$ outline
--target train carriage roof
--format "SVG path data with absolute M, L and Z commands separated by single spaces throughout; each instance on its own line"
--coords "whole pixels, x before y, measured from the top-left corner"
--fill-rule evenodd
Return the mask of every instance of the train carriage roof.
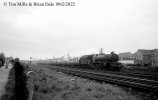
M 90 56 L 88 55 L 84 55 L 84 56 L 79 57 L 81 58 L 88 58 Z

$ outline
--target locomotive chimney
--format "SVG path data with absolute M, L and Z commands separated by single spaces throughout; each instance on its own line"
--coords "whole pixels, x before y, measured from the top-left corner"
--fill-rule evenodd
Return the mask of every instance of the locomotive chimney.
M 99 54 L 103 54 L 103 48 L 100 48 L 99 50 Z

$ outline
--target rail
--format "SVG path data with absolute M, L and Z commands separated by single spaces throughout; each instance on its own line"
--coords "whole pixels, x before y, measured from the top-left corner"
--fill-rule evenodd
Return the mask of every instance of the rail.
M 65 72 L 63 73 L 75 75 L 83 77 L 92 79 L 102 81 L 108 82 L 116 84 L 123 85 L 136 88 L 143 89 L 154 92 L 158 93 L 158 81 L 148 79 L 140 78 L 131 77 L 127 76 L 119 75 L 112 74 L 100 73 L 85 71 L 81 70 L 71 69 L 56 67 L 50 67 L 48 68 L 54 69 L 58 71 Z

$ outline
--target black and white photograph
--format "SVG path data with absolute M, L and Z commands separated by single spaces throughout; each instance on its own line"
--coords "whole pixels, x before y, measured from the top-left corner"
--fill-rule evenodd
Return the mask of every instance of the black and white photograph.
M 0 0 L 0 100 L 158 100 L 158 21 L 158 0 Z

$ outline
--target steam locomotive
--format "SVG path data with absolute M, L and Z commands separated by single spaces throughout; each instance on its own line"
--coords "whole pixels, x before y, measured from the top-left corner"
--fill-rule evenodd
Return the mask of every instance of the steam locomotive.
M 94 54 L 81 56 L 80 58 L 73 58 L 66 61 L 62 60 L 57 60 L 57 59 L 53 61 L 53 60 L 46 61 L 43 63 L 46 63 L 50 65 L 64 66 L 79 67 L 85 68 L 89 68 L 97 70 L 105 70 L 120 71 L 123 67 L 123 65 L 122 64 L 118 62 L 119 58 L 118 55 L 113 52 L 110 54 L 103 54 L 105 53 L 99 54 Z M 42 63 L 41 60 L 40 63 Z
M 123 67 L 121 63 L 118 62 L 119 58 L 118 55 L 113 52 L 110 54 L 103 54 L 105 53 L 101 54 L 86 55 L 85 55 L 80 58 L 79 61 L 80 66 L 89 66 L 94 69 L 99 70 L 105 70 L 103 69 L 108 70 L 113 70 L 113 71 L 115 70 L 120 71 L 122 68 Z

